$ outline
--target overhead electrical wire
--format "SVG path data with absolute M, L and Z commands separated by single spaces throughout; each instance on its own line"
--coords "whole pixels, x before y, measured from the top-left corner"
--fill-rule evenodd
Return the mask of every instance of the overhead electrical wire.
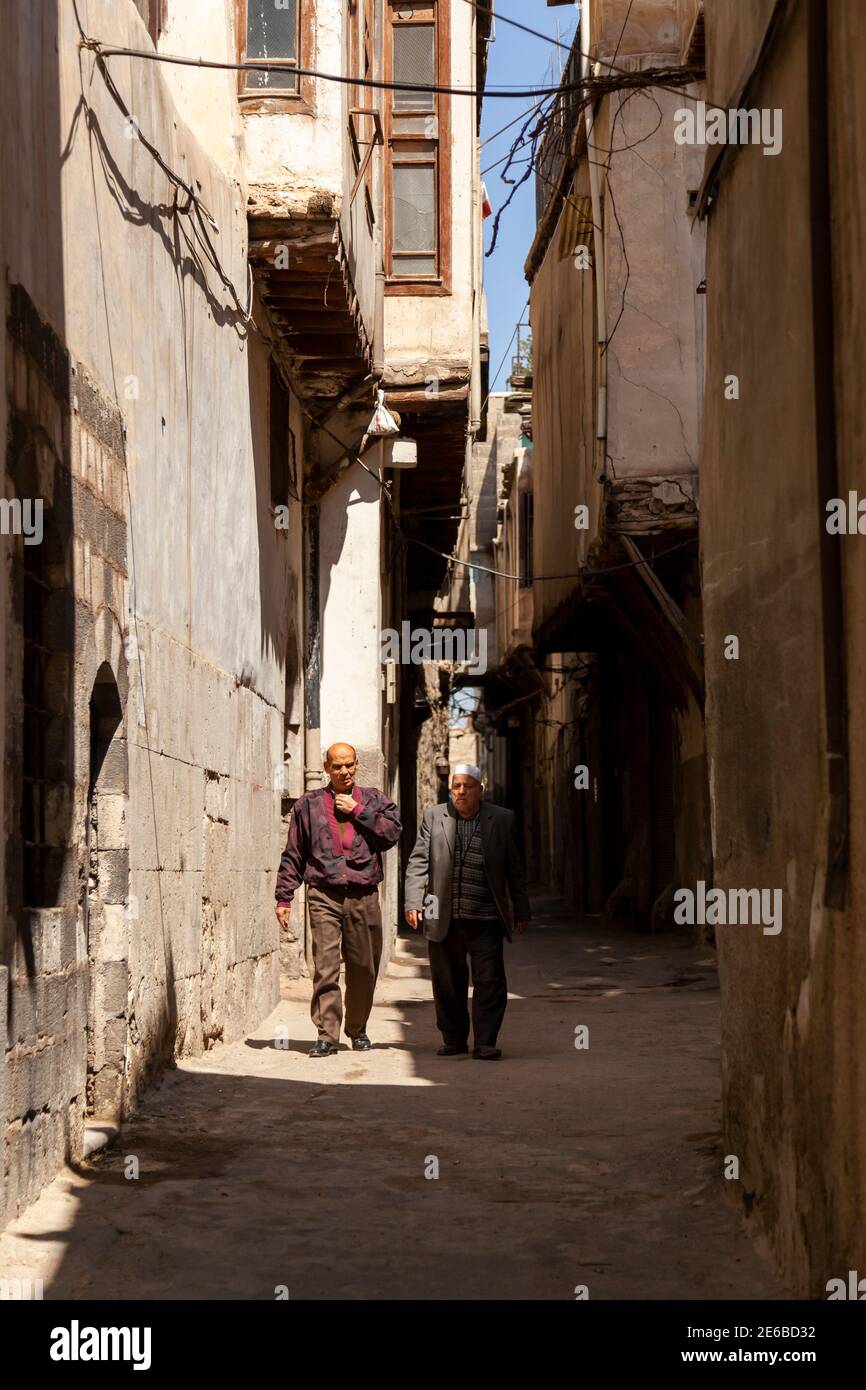
M 578 90 L 582 83 L 546 88 L 505 87 L 490 89 L 410 82 L 389 81 L 356 75 L 337 74 L 283 63 L 260 61 L 233 62 L 161 53 L 155 50 L 144 50 L 107 45 L 96 39 L 84 38 L 79 42 L 81 47 L 92 51 L 104 61 L 114 57 L 131 57 L 174 65 L 239 72 L 290 72 L 293 76 L 313 78 L 342 85 L 369 89 L 479 98 L 528 99 L 554 95 L 563 90 Z
M 361 458 L 358 452 L 349 446 L 307 409 L 296 392 L 292 391 L 303 414 L 337 444 L 344 457 L 353 459 L 375 480 L 388 504 L 395 530 L 403 543 L 418 546 L 445 560 L 449 564 L 515 581 L 525 580 L 526 576 L 494 569 L 474 562 L 464 561 L 415 537 L 407 536 L 400 526 L 388 486 Z M 234 70 L 258 69 L 259 65 L 221 63 L 172 57 L 142 50 L 107 48 L 98 41 L 82 36 L 79 46 L 94 52 L 115 101 L 124 109 L 125 104 L 105 65 L 105 59 L 112 56 L 130 56 L 203 67 L 216 67 Z M 234 285 L 224 269 L 202 223 L 202 230 L 205 234 L 207 258 L 232 297 L 242 322 L 253 329 L 264 343 L 279 350 L 281 344 L 260 328 L 252 313 L 252 287 L 250 283 L 250 307 L 245 309 Z M 175 199 L 176 211 L 188 212 L 193 206 L 201 223 L 202 213 L 216 231 L 216 224 L 202 201 L 187 182 L 170 167 L 152 142 L 142 139 L 139 132 L 139 139 L 173 184 L 188 195 L 187 209 L 180 209 Z M 642 559 L 595 570 L 585 566 L 580 570 L 556 575 L 532 575 L 532 582 L 599 577 L 618 571 L 651 564 L 650 560 Z M 657 560 L 696 542 L 696 537 L 691 537 L 653 556 Z M 400 89 L 423 90 L 413 84 L 385 84 L 362 80 L 362 84 Z M 519 327 L 518 322 L 493 381 L 498 378 Z M 353 82 L 357 80 L 312 72 L 307 74 L 341 82 Z M 570 89 L 561 85 L 549 92 L 554 94 Z M 525 95 L 536 96 L 545 94 L 536 90 Z M 283 65 L 266 65 L 267 70 Z M 485 405 L 492 394 L 492 388 L 485 399 Z M 303 70 L 291 69 L 303 75 Z

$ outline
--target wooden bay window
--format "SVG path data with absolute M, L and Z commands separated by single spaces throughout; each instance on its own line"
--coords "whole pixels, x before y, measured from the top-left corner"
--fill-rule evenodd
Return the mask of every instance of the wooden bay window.
M 403 0 L 386 0 L 385 78 L 405 86 L 385 92 L 386 189 L 385 194 L 385 225 L 387 292 L 391 294 L 450 294 L 450 98 L 430 88 L 449 85 L 450 65 L 449 36 L 449 0 L 429 0 L 425 3 L 407 3 Z

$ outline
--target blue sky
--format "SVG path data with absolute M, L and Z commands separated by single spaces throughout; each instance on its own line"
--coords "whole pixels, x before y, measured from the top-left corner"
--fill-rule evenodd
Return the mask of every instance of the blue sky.
M 559 25 L 561 43 L 570 44 L 577 24 L 577 5 L 568 4 L 551 8 L 542 0 L 496 0 L 495 41 L 490 48 L 487 87 L 519 86 L 523 89 L 558 84 L 560 71 L 557 46 L 533 37 L 504 22 L 509 17 L 554 38 Z M 535 232 L 535 180 L 532 174 L 516 195 L 501 222 L 497 249 L 484 263 L 490 331 L 491 378 L 497 370 L 526 303 L 529 291 L 522 268 Z M 533 104 L 531 100 L 494 98 L 484 101 L 481 137 L 483 142 Z M 520 127 L 520 122 L 482 148 L 482 171 L 504 156 Z M 495 213 L 509 195 L 510 187 L 501 181 L 501 166 L 483 175 Z M 491 389 L 505 390 L 514 347 L 510 347 L 500 375 Z M 493 220 L 491 216 L 485 223 L 485 250 L 489 247 Z

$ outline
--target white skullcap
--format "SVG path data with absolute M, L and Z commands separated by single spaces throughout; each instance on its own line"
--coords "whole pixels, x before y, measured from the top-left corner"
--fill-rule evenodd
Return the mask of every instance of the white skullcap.
M 456 766 L 452 769 L 452 777 L 459 775 L 467 775 L 482 783 L 482 774 L 480 769 L 476 766 L 467 763 L 463 763 Z

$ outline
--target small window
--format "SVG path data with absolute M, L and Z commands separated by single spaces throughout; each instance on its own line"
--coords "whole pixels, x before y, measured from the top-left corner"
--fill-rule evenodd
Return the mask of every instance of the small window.
M 245 0 L 246 20 L 242 57 L 243 61 L 252 62 L 259 60 L 280 64 L 279 68 L 266 71 L 249 71 L 242 74 L 246 92 L 298 93 L 298 73 L 300 45 L 300 0 Z

